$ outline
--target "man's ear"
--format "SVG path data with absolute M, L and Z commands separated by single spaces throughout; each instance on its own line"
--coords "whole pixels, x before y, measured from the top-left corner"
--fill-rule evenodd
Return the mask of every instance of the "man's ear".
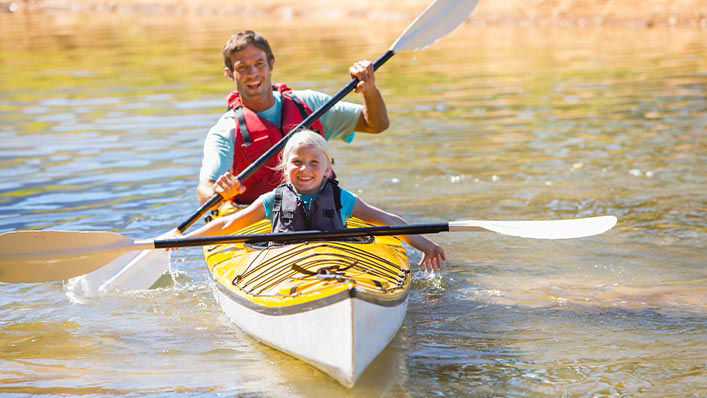
M 224 75 L 228 78 L 232 80 L 234 80 L 234 77 L 232 72 L 228 67 L 224 67 Z

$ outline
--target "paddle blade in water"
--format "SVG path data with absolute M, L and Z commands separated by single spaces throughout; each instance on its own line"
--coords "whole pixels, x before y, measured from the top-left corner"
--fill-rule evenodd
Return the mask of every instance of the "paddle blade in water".
M 125 252 L 133 249 L 133 240 L 111 232 L 37 231 L 16 231 L 0 234 L 0 282 L 27 283 L 63 280 L 90 272 L 110 262 Z
M 522 221 L 496 221 L 466 220 L 450 222 L 449 227 L 450 232 L 457 231 L 473 231 L 486 230 L 506 235 L 526 238 L 543 239 L 565 239 L 585 237 L 600 234 L 612 228 L 617 223 L 617 218 L 613 216 L 601 216 L 595 217 L 578 219 L 562 220 Z
M 150 288 L 169 270 L 170 258 L 170 252 L 163 250 L 144 250 L 124 253 L 100 268 L 87 274 L 73 278 L 66 283 L 66 288 L 73 293 L 83 296 L 95 296 L 109 294 L 116 291 L 137 290 L 142 290 Z
M 397 53 L 403 51 L 422 50 L 435 42 L 449 33 L 466 20 L 478 2 L 477 0 L 438 0 L 429 5 L 427 9 L 414 20 L 390 48 L 393 52 Z

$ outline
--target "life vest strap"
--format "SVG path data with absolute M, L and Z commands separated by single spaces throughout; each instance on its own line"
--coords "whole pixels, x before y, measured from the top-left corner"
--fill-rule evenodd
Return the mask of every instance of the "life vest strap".
M 250 147 L 252 144 L 252 139 L 249 131 L 247 127 L 244 114 L 241 105 L 234 110 L 236 117 L 238 121 L 239 127 L 241 133 L 246 147 Z
M 283 194 L 283 190 L 285 187 L 284 185 L 280 185 L 275 189 L 274 193 L 274 197 L 273 208 L 272 210 L 273 214 L 281 211 L 281 207 Z

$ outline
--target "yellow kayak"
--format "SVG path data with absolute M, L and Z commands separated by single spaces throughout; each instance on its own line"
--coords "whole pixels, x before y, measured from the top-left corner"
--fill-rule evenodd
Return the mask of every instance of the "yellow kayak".
M 236 325 L 257 340 L 309 363 L 331 376 L 346 387 L 351 388 L 369 364 L 387 345 L 397 332 L 405 315 L 411 281 L 409 262 L 401 241 L 394 236 L 378 236 L 342 241 L 317 241 L 286 244 L 224 244 L 204 247 L 204 254 L 210 276 L 213 293 L 225 313 Z M 238 231 L 234 234 L 262 234 L 271 232 L 270 221 L 264 220 Z M 231 206 L 223 206 L 213 215 L 219 217 L 238 210 Z M 358 228 L 371 226 L 356 219 L 350 219 L 347 228 Z

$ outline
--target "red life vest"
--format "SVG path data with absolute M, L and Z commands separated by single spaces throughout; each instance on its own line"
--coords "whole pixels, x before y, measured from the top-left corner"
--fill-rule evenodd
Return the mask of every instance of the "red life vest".
M 280 125 L 275 125 L 260 117 L 254 112 L 243 105 L 237 91 L 232 92 L 228 98 L 228 107 L 234 110 L 235 128 L 235 145 L 234 152 L 233 173 L 237 175 L 244 170 L 313 112 L 306 103 L 291 95 L 291 90 L 284 84 L 273 85 L 273 91 L 280 91 L 282 98 L 282 109 Z M 282 183 L 283 179 L 282 173 L 274 170 L 279 162 L 279 156 L 274 156 L 254 173 L 250 178 L 242 182 L 246 189 L 244 193 L 233 198 L 234 203 L 249 204 L 256 200 L 259 196 L 272 190 Z M 311 129 L 319 133 L 326 139 L 321 122 L 317 120 L 312 124 Z

